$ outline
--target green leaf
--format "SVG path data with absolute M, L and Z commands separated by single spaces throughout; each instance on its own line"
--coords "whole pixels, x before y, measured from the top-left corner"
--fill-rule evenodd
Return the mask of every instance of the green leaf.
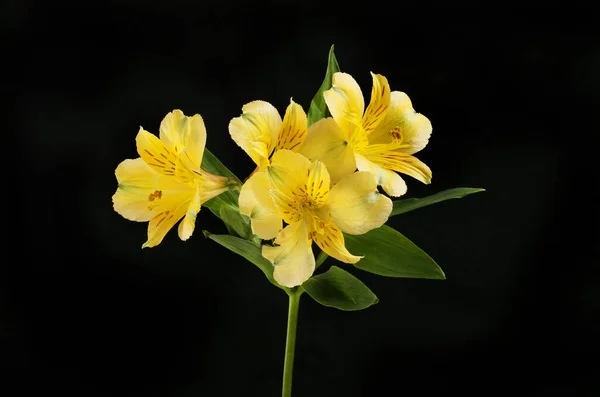
M 323 251 L 321 251 L 318 256 L 316 260 L 316 265 L 315 267 L 317 268 L 329 257 L 328 254 Z
M 327 272 L 312 277 L 302 284 L 302 288 L 316 301 L 322 305 L 335 308 L 346 311 L 362 310 L 377 303 L 378 299 L 374 293 L 363 283 L 356 277 L 344 270 L 333 265 Z
M 331 88 L 332 84 L 332 78 L 333 74 L 340 71 L 338 63 L 334 53 L 334 45 L 332 45 L 329 52 L 326 74 L 321 86 L 311 102 L 307 117 L 308 121 L 308 126 L 321 119 L 330 116 L 323 96 L 323 92 Z
M 412 198 L 394 201 L 393 204 L 393 209 L 390 216 L 398 215 L 403 213 L 451 199 L 457 199 L 472 194 L 485 191 L 485 189 L 479 188 L 451 188 L 423 198 Z
M 210 211 L 222 220 L 231 234 L 247 239 L 252 238 L 252 234 L 249 219 L 240 213 L 238 204 L 239 190 L 230 190 L 219 195 L 204 203 L 203 206 L 210 209 Z M 213 174 L 228 177 L 235 181 L 237 184 L 241 185 L 240 180 L 215 156 L 207 149 L 205 149 L 202 162 L 202 168 L 206 171 Z
M 250 241 L 237 237 L 229 235 L 221 235 L 213 234 L 207 231 L 203 231 L 205 237 L 209 238 L 235 253 L 243 257 L 258 267 L 272 284 L 282 289 L 287 290 L 287 288 L 280 285 L 273 279 L 273 265 L 266 259 L 262 255 L 261 246 Z
M 204 170 L 210 173 L 227 177 L 232 178 L 238 182 L 240 181 L 218 158 L 207 149 L 205 149 L 201 165 Z
M 238 206 L 222 205 L 219 210 L 219 217 L 225 224 L 230 234 L 248 240 L 252 238 L 253 234 L 251 230 L 250 219 L 246 216 L 240 214 Z
M 365 234 L 356 236 L 344 234 L 347 249 L 354 255 L 364 255 L 362 259 L 353 265 L 360 269 L 376 274 L 389 277 L 436 279 L 445 279 L 445 274 L 432 258 L 399 232 L 391 227 L 384 225 Z
M 202 169 L 212 174 L 228 177 L 232 179 L 240 185 L 241 185 L 241 181 L 215 156 L 207 149 L 205 149 L 202 161 Z M 217 196 L 202 205 L 210 209 L 216 215 L 220 218 L 220 209 L 222 205 L 228 205 L 234 207 L 238 207 L 239 190 L 230 190 Z

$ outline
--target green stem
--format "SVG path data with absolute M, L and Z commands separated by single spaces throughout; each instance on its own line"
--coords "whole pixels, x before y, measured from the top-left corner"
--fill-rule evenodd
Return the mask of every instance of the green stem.
M 288 292 L 289 298 L 289 303 L 287 329 L 286 342 L 283 377 L 282 397 L 291 397 L 294 358 L 296 339 L 297 321 L 300 298 L 303 292 L 301 289 L 294 291 L 293 290 Z

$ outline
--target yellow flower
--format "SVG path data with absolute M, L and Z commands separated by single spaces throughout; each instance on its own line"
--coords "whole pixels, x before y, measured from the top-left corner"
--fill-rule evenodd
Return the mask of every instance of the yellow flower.
M 268 102 L 262 101 L 254 101 L 242 106 L 242 115 L 231 120 L 229 126 L 229 131 L 232 138 L 250 157 L 256 163 L 257 168 L 243 186 L 240 192 L 239 202 L 240 212 L 250 218 L 253 233 L 265 239 L 271 239 L 277 236 L 282 227 L 281 217 L 277 217 L 273 201 L 268 193 L 269 187 L 269 182 L 264 170 L 269 166 L 271 156 L 279 150 L 296 150 L 303 144 L 307 131 L 307 117 L 301 106 L 291 100 L 282 120 L 276 108 Z
M 432 175 L 429 167 L 412 155 L 426 147 L 432 131 L 432 125 L 424 115 L 416 113 L 409 98 L 405 93 L 397 91 L 391 92 L 387 79 L 381 75 L 372 73 L 373 83 L 370 102 L 365 112 L 363 95 L 356 81 L 349 74 L 337 72 L 333 75 L 332 88 L 324 92 L 324 97 L 332 117 L 320 120 L 309 128 L 306 140 L 299 151 L 310 159 L 323 161 L 332 175 L 334 181 L 352 172 L 356 169 L 374 174 L 377 178 L 377 183 L 391 196 L 400 196 L 406 193 L 407 189 L 406 183 L 396 172 L 407 174 L 427 184 L 431 182 Z
M 376 178 L 370 173 L 358 172 L 348 175 L 332 186 L 329 174 L 324 164 L 319 161 L 312 162 L 302 155 L 288 150 L 279 150 L 272 157 L 270 166 L 263 172 L 254 174 L 246 183 L 254 184 L 254 197 L 240 198 L 240 207 L 246 204 L 244 200 L 254 200 L 254 210 L 263 214 L 260 220 L 260 227 L 255 227 L 259 237 L 267 239 L 283 219 L 288 225 L 278 233 L 274 241 L 275 246 L 263 246 L 262 255 L 274 264 L 274 278 L 281 285 L 291 287 L 299 286 L 313 274 L 315 267 L 315 260 L 312 250 L 313 241 L 327 254 L 343 262 L 356 263 L 362 257 L 353 255 L 346 249 L 342 232 L 350 234 L 363 234 L 384 224 L 391 213 L 392 203 L 390 199 L 378 193 Z
M 267 102 L 257 100 L 242 106 L 242 115 L 231 120 L 229 126 L 229 131 L 232 138 L 251 158 L 256 164 L 259 171 L 264 170 L 269 164 L 269 158 L 276 150 L 285 149 L 296 151 L 303 143 L 307 133 L 307 117 L 302 107 L 291 100 L 286 110 L 283 120 L 274 106 Z
M 203 203 L 229 189 L 231 185 L 229 178 L 213 175 L 200 168 L 206 141 L 206 130 L 202 117 L 197 114 L 188 118 L 179 109 L 166 114 L 160 125 L 159 138 L 140 127 L 136 140 L 137 151 L 140 157 L 135 159 L 127 159 L 120 163 L 115 172 L 118 183 L 118 189 L 112 198 L 114 210 L 127 219 L 142 222 L 149 222 L 147 240 L 142 247 L 152 247 L 158 245 L 167 233 L 180 219 L 184 218 L 178 228 L 179 237 L 186 241 L 194 231 L 196 217 Z

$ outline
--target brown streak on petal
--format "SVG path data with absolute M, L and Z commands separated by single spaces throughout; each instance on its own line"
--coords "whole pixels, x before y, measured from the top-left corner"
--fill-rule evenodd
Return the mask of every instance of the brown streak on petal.
M 290 147 L 289 150 L 291 150 L 295 148 L 300 145 L 301 142 L 297 142 L 297 143 Z

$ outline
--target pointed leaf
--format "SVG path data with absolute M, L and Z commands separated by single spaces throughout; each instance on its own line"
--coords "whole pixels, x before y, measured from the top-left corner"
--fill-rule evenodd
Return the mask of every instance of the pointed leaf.
M 203 206 L 210 209 L 210 211 L 222 220 L 231 234 L 247 239 L 252 238 L 249 219 L 240 213 L 238 204 L 239 190 L 230 190 L 219 195 L 204 203 Z M 241 185 L 240 180 L 215 156 L 207 149 L 205 149 L 202 162 L 202 168 L 206 171 L 216 175 L 225 176 L 233 179 Z
M 322 305 L 335 308 L 346 311 L 362 310 L 377 303 L 378 299 L 374 293 L 363 283 L 356 277 L 344 270 L 333 265 L 327 272 L 312 277 L 302 284 L 302 288 L 316 301 Z
M 239 212 L 239 207 L 228 205 L 222 205 L 219 210 L 219 217 L 225 224 L 230 234 L 247 240 L 251 239 L 253 235 L 251 230 L 250 219 Z
M 407 212 L 447 200 L 461 198 L 471 194 L 485 191 L 485 189 L 479 188 L 451 188 L 423 198 L 413 198 L 398 200 L 393 202 L 393 209 L 390 216 L 401 214 Z
M 206 171 L 212 174 L 232 178 L 241 185 L 240 180 L 215 156 L 207 149 L 205 149 L 201 167 Z M 235 190 L 231 190 L 217 196 L 202 205 L 208 208 L 220 218 L 220 207 L 225 204 L 235 207 L 238 207 L 238 203 L 239 191 Z
M 347 249 L 354 255 L 365 255 L 354 266 L 360 269 L 376 274 L 389 277 L 436 279 L 445 279 L 445 274 L 432 258 L 399 232 L 391 227 L 385 225 L 362 235 L 344 235 Z
M 213 174 L 218 175 L 229 177 L 234 179 L 239 182 L 239 180 L 219 159 L 207 149 L 205 149 L 202 161 L 201 167 L 206 171 Z
M 213 234 L 207 231 L 203 231 L 204 235 L 233 252 L 243 257 L 261 269 L 269 281 L 274 285 L 282 289 L 286 290 L 288 289 L 280 285 L 273 279 L 273 265 L 266 259 L 262 255 L 261 246 L 247 240 L 237 237 L 229 235 L 221 235 Z
M 321 119 L 330 116 L 323 96 L 323 92 L 331 88 L 332 84 L 332 78 L 333 74 L 340 71 L 338 63 L 334 53 L 334 45 L 332 45 L 329 52 L 326 74 L 321 86 L 311 102 L 307 117 L 308 121 L 308 126 Z

